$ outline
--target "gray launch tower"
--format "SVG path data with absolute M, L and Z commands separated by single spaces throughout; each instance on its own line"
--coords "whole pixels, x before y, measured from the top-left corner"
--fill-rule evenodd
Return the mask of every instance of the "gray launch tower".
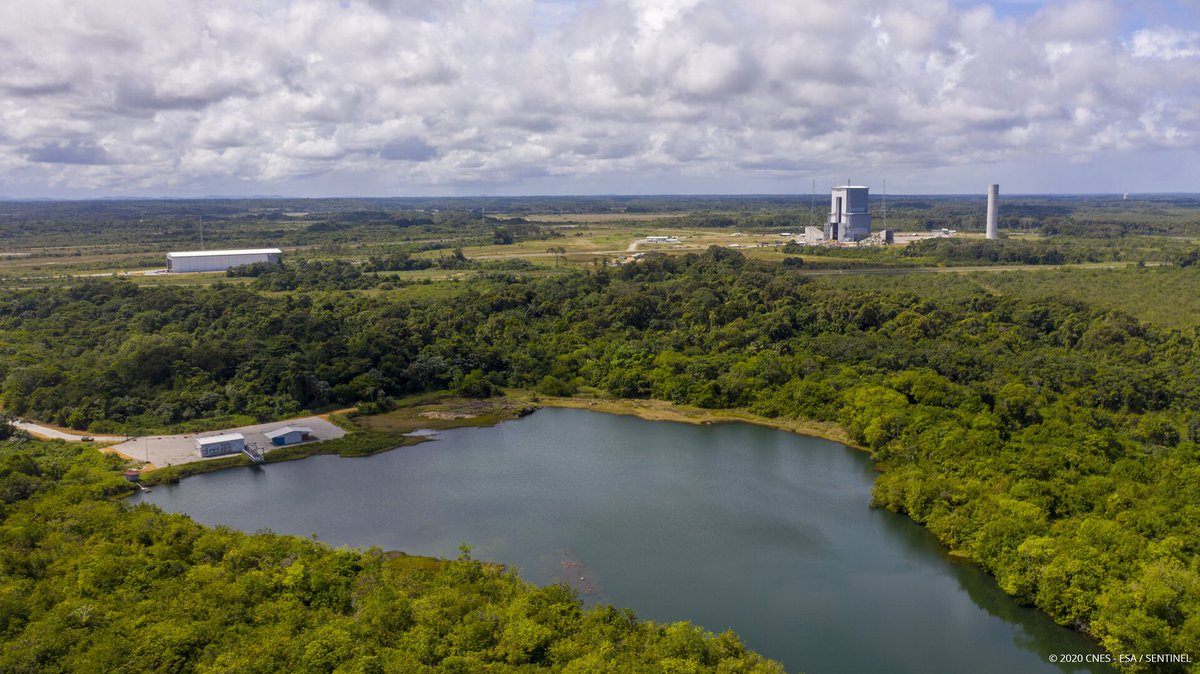
M 868 238 L 871 233 L 871 220 L 868 203 L 869 187 L 847 185 L 833 188 L 831 196 L 831 210 L 824 228 L 824 237 L 826 241 L 855 242 Z

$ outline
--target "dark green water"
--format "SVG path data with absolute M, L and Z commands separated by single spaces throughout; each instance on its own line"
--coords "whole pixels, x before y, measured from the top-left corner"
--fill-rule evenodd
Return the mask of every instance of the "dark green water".
M 1088 641 L 1033 610 L 1015 605 L 982 571 L 948 559 L 932 535 L 903 516 L 868 508 L 873 473 L 867 456 L 838 444 L 745 424 L 699 427 L 573 410 L 549 409 L 493 428 L 448 430 L 438 440 L 365 458 L 314 457 L 300 461 L 200 475 L 141 498 L 206 523 L 319 537 L 330 544 L 402 550 L 414 554 L 454 557 L 461 541 L 475 546 L 474 557 L 515 565 L 526 579 L 539 583 L 570 582 L 586 599 L 633 608 L 640 617 L 664 621 L 689 620 L 715 632 L 734 628 L 753 649 L 784 663 L 790 672 L 1043 672 L 1112 670 L 1058 668 L 1047 663 L 1050 654 L 1099 652 Z

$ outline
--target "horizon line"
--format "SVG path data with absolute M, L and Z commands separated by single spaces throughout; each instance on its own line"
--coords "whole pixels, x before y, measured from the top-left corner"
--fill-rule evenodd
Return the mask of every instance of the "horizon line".
M 457 200 L 480 199 L 547 199 L 648 198 L 747 198 L 812 197 L 812 193 L 787 192 L 783 193 L 765 193 L 613 193 L 565 194 L 467 195 L 402 195 L 380 196 L 348 195 L 289 196 L 285 195 L 224 195 L 180 196 L 160 195 L 152 196 L 112 195 L 85 197 L 16 197 L 0 195 L 0 201 L 16 203 L 46 202 L 137 201 L 212 201 L 265 200 L 272 201 L 295 200 L 375 200 L 436 199 Z M 1167 191 L 1163 192 L 1106 192 L 1017 192 L 1001 193 L 1003 197 L 1099 197 L 1196 196 L 1200 197 L 1200 192 Z M 887 197 L 952 197 L 988 195 L 986 189 L 977 192 L 888 192 Z M 883 193 L 879 192 L 872 196 L 884 197 Z

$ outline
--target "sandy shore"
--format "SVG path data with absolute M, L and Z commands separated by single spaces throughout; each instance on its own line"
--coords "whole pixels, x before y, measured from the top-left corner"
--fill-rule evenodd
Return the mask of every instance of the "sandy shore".
M 832 423 L 801 419 L 769 418 L 753 414 L 743 410 L 713 410 L 681 405 L 659 400 L 639 399 L 617 399 L 574 397 L 567 398 L 553 397 L 539 397 L 535 404 L 546 407 L 585 409 L 604 413 L 633 416 L 652 421 L 670 421 L 702 425 L 737 422 L 755 424 L 834 441 L 862 451 L 870 451 L 853 442 L 843 428 Z

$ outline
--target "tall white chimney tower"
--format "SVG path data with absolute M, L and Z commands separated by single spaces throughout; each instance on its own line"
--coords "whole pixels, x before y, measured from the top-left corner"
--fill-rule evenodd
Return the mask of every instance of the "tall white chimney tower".
M 998 221 L 997 216 L 999 188 L 999 184 L 991 184 L 988 188 L 988 196 L 986 222 L 986 238 L 992 240 L 998 238 Z

